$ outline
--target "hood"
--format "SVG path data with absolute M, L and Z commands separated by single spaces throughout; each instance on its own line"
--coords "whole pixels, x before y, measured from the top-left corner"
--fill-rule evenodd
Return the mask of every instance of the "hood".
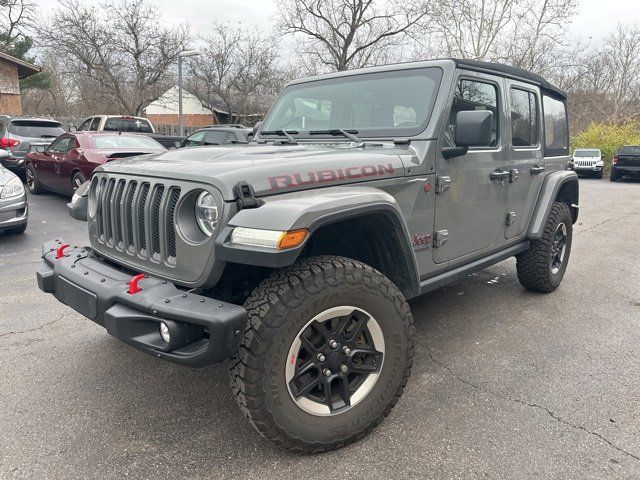
M 257 197 L 292 191 L 403 176 L 405 167 L 415 154 L 411 148 L 390 146 L 369 146 L 360 149 L 345 143 L 341 144 L 260 145 L 256 144 L 216 147 L 200 147 L 174 150 L 159 154 L 110 162 L 99 167 L 98 171 L 201 182 L 216 187 L 227 201 L 235 199 L 233 188 L 239 181 L 246 181 L 253 186 Z

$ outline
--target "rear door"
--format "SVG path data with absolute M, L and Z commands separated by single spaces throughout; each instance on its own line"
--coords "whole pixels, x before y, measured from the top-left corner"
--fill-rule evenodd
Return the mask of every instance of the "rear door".
M 507 195 L 507 211 L 505 237 L 509 239 L 524 234 L 529 222 L 544 177 L 543 173 L 545 168 L 541 142 L 542 123 L 541 119 L 540 98 L 538 89 L 528 84 L 515 81 L 507 81 L 509 105 L 509 133 L 511 140 L 509 150 L 509 168 L 510 174 Z
M 493 135 L 489 145 L 470 148 L 464 156 L 448 159 L 439 154 L 436 160 L 437 168 L 437 185 L 434 244 L 440 244 L 433 251 L 434 262 L 441 263 L 471 257 L 478 252 L 483 252 L 504 242 L 504 221 L 505 217 L 508 175 L 508 151 L 504 146 L 505 137 L 504 118 L 505 102 L 503 92 L 504 83 L 501 78 L 473 72 L 463 72 L 457 81 L 451 104 L 448 121 L 441 138 L 442 146 L 454 146 L 457 112 L 469 110 L 488 110 L 494 113 Z

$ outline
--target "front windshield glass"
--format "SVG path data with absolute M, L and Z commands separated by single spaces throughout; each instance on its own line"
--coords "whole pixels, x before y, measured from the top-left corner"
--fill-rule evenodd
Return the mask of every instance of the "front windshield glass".
M 575 150 L 573 156 L 576 157 L 596 157 L 600 156 L 600 150 L 593 149 L 591 150 Z
M 309 132 L 341 129 L 356 133 L 361 137 L 413 136 L 425 129 L 429 120 L 442 75 L 441 68 L 427 68 L 355 75 L 308 82 L 287 87 L 277 100 L 261 126 L 261 132 L 285 130 L 297 138 L 309 136 Z

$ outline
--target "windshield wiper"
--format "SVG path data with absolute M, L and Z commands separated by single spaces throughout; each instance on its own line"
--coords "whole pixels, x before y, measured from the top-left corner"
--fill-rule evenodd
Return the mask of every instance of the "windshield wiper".
M 290 144 L 292 144 L 297 145 L 298 143 L 295 139 L 291 134 L 298 134 L 299 132 L 295 130 L 290 130 L 286 131 L 281 129 L 277 130 L 267 131 L 260 131 L 259 134 L 262 135 L 272 135 L 285 136 Z
M 341 135 L 349 139 L 358 144 L 359 147 L 364 146 L 365 142 L 355 135 L 359 132 L 356 130 L 332 129 L 328 130 L 319 130 L 309 131 L 309 135 L 330 135 L 334 136 Z

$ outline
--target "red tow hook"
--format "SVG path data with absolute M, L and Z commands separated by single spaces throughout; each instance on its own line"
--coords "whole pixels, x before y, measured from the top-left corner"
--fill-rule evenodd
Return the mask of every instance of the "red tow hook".
M 64 257 L 64 250 L 70 246 L 70 245 L 65 243 L 61 245 L 56 249 L 56 254 L 55 259 L 60 259 Z
M 138 285 L 139 281 L 145 278 L 147 276 L 144 274 L 138 274 L 131 278 L 129 285 L 128 293 L 131 294 L 135 294 L 141 291 L 143 290 Z

